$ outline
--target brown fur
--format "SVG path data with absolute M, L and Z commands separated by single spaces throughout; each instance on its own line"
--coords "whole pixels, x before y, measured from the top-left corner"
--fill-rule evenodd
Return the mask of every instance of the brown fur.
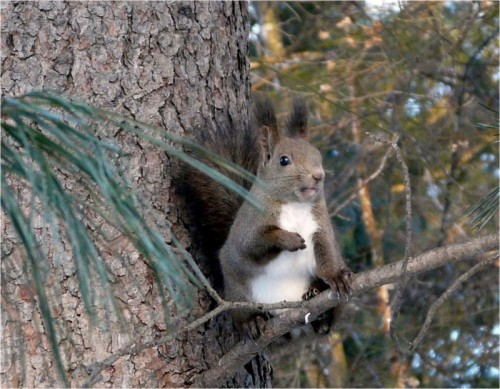
M 282 230 L 277 224 L 281 207 L 284 203 L 304 201 L 300 190 L 304 187 L 318 187 L 318 192 L 313 201 L 313 214 L 319 226 L 313 240 L 317 269 L 317 277 L 341 295 L 350 293 L 350 272 L 345 266 L 338 246 L 336 242 L 323 195 L 324 173 L 321 164 L 321 154 L 305 138 L 307 134 L 305 103 L 296 103 L 289 120 L 289 133 L 291 137 L 280 136 L 273 120 L 269 119 L 269 112 L 265 116 L 266 120 L 260 130 L 260 160 L 257 176 L 263 183 L 262 187 L 254 183 L 250 192 L 265 205 L 265 212 L 259 212 L 247 203 L 243 203 L 236 216 L 228 237 L 220 253 L 220 259 L 225 282 L 225 298 L 235 301 L 247 301 L 251 299 L 249 281 L 260 274 L 262 266 L 271 261 L 283 250 L 294 251 L 306 248 L 303 239 L 297 232 Z M 293 159 L 293 165 L 287 170 L 280 166 L 279 159 L 285 155 Z
M 243 130 L 230 131 L 223 130 L 202 139 L 205 146 L 257 174 L 258 181 L 251 186 L 250 192 L 263 206 L 263 211 L 259 211 L 204 175 L 192 169 L 184 169 L 184 191 L 193 207 L 193 213 L 205 253 L 214 260 L 219 249 L 219 259 L 224 282 L 224 294 L 226 299 L 233 301 L 251 301 L 250 281 L 261 273 L 264 266 L 272 261 L 283 251 L 305 250 L 306 246 L 304 239 L 297 232 L 284 230 L 277 225 L 283 204 L 301 202 L 312 203 L 312 214 L 319 227 L 313 237 L 314 253 L 316 260 L 316 279 L 311 279 L 311 287 L 318 283 L 325 285 L 342 295 L 350 292 L 350 272 L 345 266 L 335 239 L 323 194 L 324 174 L 319 151 L 308 142 L 307 111 L 304 101 L 296 101 L 287 123 L 287 136 L 279 134 L 275 113 L 269 101 L 259 100 L 255 107 L 255 116 L 259 133 Z M 236 311 L 236 317 L 241 321 L 246 320 L 250 312 Z M 283 167 L 280 161 L 285 155 L 291 163 Z M 238 177 L 237 182 L 242 183 Z

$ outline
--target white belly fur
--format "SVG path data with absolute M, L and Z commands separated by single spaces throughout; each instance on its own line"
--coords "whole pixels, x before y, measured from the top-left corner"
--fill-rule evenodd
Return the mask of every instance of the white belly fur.
M 308 288 L 311 277 L 315 271 L 316 264 L 312 239 L 313 235 L 318 228 L 318 224 L 314 219 L 312 212 L 312 203 L 287 203 L 282 206 L 278 224 L 285 230 L 299 233 L 306 242 L 306 249 L 293 252 L 283 251 L 274 259 L 269 262 L 262 270 L 262 274 L 252 280 L 251 286 L 253 301 L 264 303 L 274 303 L 284 301 L 299 301 Z

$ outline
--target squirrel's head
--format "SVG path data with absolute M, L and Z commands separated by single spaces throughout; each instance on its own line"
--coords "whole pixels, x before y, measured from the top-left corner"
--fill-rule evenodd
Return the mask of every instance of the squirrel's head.
M 308 141 L 307 116 L 307 109 L 304 100 L 295 100 L 292 112 L 288 119 L 286 133 L 282 136 L 278 130 L 276 117 L 273 108 L 269 103 L 265 106 L 261 103 L 256 114 L 260 125 L 259 131 L 260 157 L 258 176 L 267 186 L 267 194 L 286 202 L 312 202 L 319 198 L 323 195 L 323 189 L 325 173 L 322 166 L 322 158 L 320 152 Z

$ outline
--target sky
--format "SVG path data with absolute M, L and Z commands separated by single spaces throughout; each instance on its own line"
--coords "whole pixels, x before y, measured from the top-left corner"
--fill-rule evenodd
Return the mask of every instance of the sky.
M 400 3 L 405 2 L 401 0 L 365 0 L 366 7 L 368 13 L 376 14 L 384 10 L 390 10 L 395 11 L 399 10 L 400 6 Z

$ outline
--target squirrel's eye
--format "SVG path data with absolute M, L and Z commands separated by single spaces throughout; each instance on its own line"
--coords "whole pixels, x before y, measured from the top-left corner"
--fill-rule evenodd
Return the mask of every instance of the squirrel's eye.
M 290 160 L 289 157 L 285 156 L 281 156 L 280 159 L 280 164 L 281 166 L 285 166 L 290 164 Z

